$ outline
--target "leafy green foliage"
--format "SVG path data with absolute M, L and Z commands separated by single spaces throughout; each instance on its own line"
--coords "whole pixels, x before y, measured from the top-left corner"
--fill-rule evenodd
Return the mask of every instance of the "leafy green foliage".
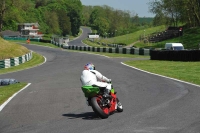
M 104 37 L 106 34 L 106 30 L 104 30 L 109 28 L 109 24 L 107 20 L 104 18 L 98 17 L 100 18 L 98 18 L 94 20 L 94 26 L 95 24 L 94 28 L 99 32 L 97 33 L 101 33 Z
M 61 10 L 57 12 L 59 13 L 57 15 L 59 20 L 58 20 L 61 30 L 62 28 L 62 34 L 61 32 L 62 36 L 65 36 L 71 34 L 71 24 L 70 19 L 67 15 L 66 13 Z
M 181 23 L 187 24 L 189 27 L 193 27 L 200 26 L 200 1 L 198 0 L 153 0 L 155 1 L 151 1 L 147 4 L 149 4 L 150 12 L 156 14 L 156 17 L 154 18 L 154 22 L 155 20 L 154 24 L 158 25 L 159 24 L 164 24 L 172 26 L 178 26 L 180 22 Z M 157 23 L 155 23 L 155 22 L 159 22 Z
M 124 35 L 128 33 L 132 33 L 139 30 L 138 26 L 139 27 L 144 28 L 145 25 L 149 26 L 150 24 L 151 26 L 152 18 L 142 18 L 140 19 L 137 14 L 133 14 L 129 11 L 116 10 L 108 6 L 104 5 L 105 6 L 83 6 L 83 13 L 84 11 L 83 18 L 84 16 L 83 24 L 89 26 L 93 28 L 91 29 L 97 30 L 97 33 L 104 37 L 113 37 L 121 35 Z
M 10 0 L 1 0 L 0 3 L 0 31 L 5 30 L 17 30 L 17 23 L 33 23 L 38 22 L 40 26 L 40 31 L 45 34 L 57 34 L 65 36 L 65 35 L 69 34 L 78 35 L 80 26 L 82 21 L 82 15 L 81 17 L 82 9 L 82 5 L 80 1 L 80 0 L 73 1 L 71 0 L 14 0 L 16 1 Z

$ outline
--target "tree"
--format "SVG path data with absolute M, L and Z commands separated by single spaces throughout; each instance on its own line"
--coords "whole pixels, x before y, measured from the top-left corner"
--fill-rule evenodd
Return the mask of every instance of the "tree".
M 5 14 L 10 5 L 14 4 L 13 3 L 13 1 L 9 0 L 1 0 L 0 3 L 0 31 L 2 31 L 4 18 L 5 16 Z
M 104 36 L 105 36 L 106 32 L 109 32 L 107 31 L 109 27 L 109 24 L 105 18 L 100 17 L 98 18 L 94 21 L 94 26 L 95 28 L 98 32 L 99 33 Z
M 189 24 L 191 26 L 200 26 L 200 0 L 154 0 L 150 2 L 149 1 L 150 12 L 154 13 L 157 17 L 162 14 L 164 15 L 163 19 L 169 20 L 165 22 L 170 22 L 169 25 L 178 26 L 179 21 L 180 22 Z
M 66 13 L 61 10 L 59 11 L 58 12 L 58 20 L 60 27 L 60 28 L 62 32 L 62 34 L 61 32 L 62 36 L 65 36 L 71 34 L 71 24 L 70 19 L 67 15 L 67 13 Z
M 98 17 L 99 16 L 99 12 L 98 9 L 94 9 L 90 15 L 89 22 L 92 27 L 95 21 Z
M 153 25 L 155 26 L 159 26 L 164 24 L 168 24 L 168 22 L 169 24 L 168 19 L 164 19 L 166 18 L 162 12 L 158 13 L 157 13 L 153 20 Z
M 17 0 L 19 1 L 11 0 L 6 0 L 4 4 L 5 4 L 5 11 L 2 17 L 1 16 L 2 20 L 1 24 L 2 24 L 1 30 L 8 29 L 13 30 L 11 29 L 16 30 L 17 28 L 17 23 L 23 22 L 25 21 L 26 13 L 26 12 L 30 12 L 28 11 L 29 9 L 32 5 L 31 5 L 29 0 Z
M 71 27 L 71 32 L 73 36 L 74 36 L 78 35 L 80 26 L 81 26 L 82 20 L 81 16 L 82 17 L 81 13 L 82 9 L 82 5 L 80 1 L 78 0 L 74 1 L 76 2 L 70 3 L 67 5 L 67 15 L 70 19 Z
M 41 7 L 46 6 L 49 1 L 50 0 L 34 0 L 35 4 L 35 8 L 37 8 Z
M 56 12 L 52 12 L 46 11 L 45 14 L 45 21 L 48 26 L 48 28 L 46 32 L 50 34 L 60 34 L 59 21 L 57 20 L 59 20 Z
M 200 26 L 200 1 L 198 0 L 188 0 L 188 10 L 191 16 L 191 20 L 193 24 L 193 26 Z

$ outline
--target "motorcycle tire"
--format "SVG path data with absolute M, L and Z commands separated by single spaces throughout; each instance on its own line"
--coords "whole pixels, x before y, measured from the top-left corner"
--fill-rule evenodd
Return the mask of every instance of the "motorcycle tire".
M 117 109 L 115 109 L 119 112 L 123 112 L 123 108 L 122 105 L 117 97 Z M 121 104 L 121 107 L 118 106 L 118 102 L 119 103 Z
M 100 103 L 100 98 L 98 97 L 94 97 L 92 98 L 91 99 L 91 105 L 93 110 L 99 117 L 103 119 L 108 118 L 109 114 L 109 109 L 106 107 L 99 107 L 101 106 Z

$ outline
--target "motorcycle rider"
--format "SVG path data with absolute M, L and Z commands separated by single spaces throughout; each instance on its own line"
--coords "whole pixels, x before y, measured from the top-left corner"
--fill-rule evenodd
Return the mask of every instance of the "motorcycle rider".
M 110 97 L 110 92 L 112 88 L 112 85 L 109 83 L 111 83 L 111 79 L 109 79 L 100 73 L 99 71 L 95 70 L 95 66 L 91 63 L 87 63 L 84 67 L 84 70 L 82 72 L 80 80 L 81 80 L 83 86 L 88 86 L 86 85 L 91 86 L 89 85 L 97 86 L 101 88 L 104 88 L 104 93 L 103 97 L 110 98 L 111 96 Z

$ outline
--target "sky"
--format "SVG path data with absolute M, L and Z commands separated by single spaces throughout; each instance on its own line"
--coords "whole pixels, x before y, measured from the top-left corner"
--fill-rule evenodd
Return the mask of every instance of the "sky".
M 88 5 L 86 6 L 91 5 L 91 6 L 100 5 L 98 6 L 106 5 L 118 10 L 127 10 L 133 13 L 138 14 L 139 17 L 154 17 L 155 15 L 151 13 L 149 13 L 148 5 L 147 3 L 151 0 L 81 0 L 83 6 L 84 5 Z

